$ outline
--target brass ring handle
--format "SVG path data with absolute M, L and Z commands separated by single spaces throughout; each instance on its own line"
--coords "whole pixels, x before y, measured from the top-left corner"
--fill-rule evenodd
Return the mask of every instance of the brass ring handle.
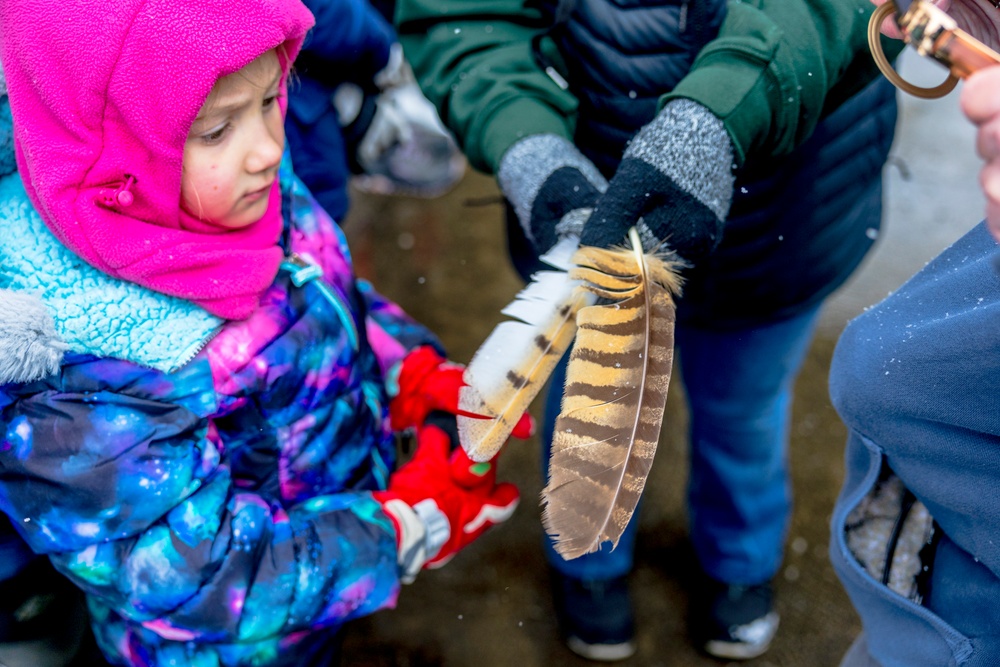
M 892 0 L 888 1 L 876 8 L 871 17 L 868 28 L 868 42 L 874 61 L 884 76 L 899 89 L 914 96 L 925 99 L 934 99 L 942 97 L 951 92 L 960 80 L 949 72 L 948 78 L 942 83 L 937 86 L 928 88 L 916 86 L 906 81 L 895 71 L 885 55 L 881 45 L 880 36 L 880 26 L 886 17 L 895 12 L 896 8 Z

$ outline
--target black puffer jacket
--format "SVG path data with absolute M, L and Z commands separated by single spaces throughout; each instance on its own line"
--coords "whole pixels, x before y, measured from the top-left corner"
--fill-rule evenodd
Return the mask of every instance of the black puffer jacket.
M 564 0 L 554 7 L 554 25 L 551 34 L 564 60 L 570 88 L 579 101 L 576 140 L 604 173 L 613 172 L 627 141 L 656 114 L 658 98 L 678 83 L 690 69 L 696 55 L 717 33 L 727 10 L 725 0 Z

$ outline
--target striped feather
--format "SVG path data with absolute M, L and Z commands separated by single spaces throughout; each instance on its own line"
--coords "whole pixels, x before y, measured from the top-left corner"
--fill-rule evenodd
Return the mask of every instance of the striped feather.
M 576 315 L 579 308 L 594 303 L 596 296 L 579 288 L 579 283 L 567 273 L 578 243 L 568 240 L 559 244 L 541 259 L 560 270 L 537 272 L 529 283 L 502 312 L 516 320 L 502 321 L 479 348 L 463 374 L 466 385 L 459 392 L 459 409 L 485 418 L 458 415 L 459 438 L 468 456 L 475 461 L 488 461 L 504 444 L 518 421 L 542 387 L 573 340 L 576 330 Z
M 659 436 L 672 368 L 675 309 L 673 296 L 679 294 L 681 281 L 674 264 L 658 256 L 644 253 L 634 228 L 630 233 L 632 249 L 581 248 L 573 259 L 577 265 L 569 274 L 583 281 L 584 287 L 602 300 L 599 305 L 582 308 L 577 315 L 578 330 L 570 359 L 565 390 L 550 457 L 549 482 L 543 492 L 543 525 L 554 540 L 555 549 L 569 560 L 597 550 L 607 540 L 615 547 L 636 507 L 653 460 Z

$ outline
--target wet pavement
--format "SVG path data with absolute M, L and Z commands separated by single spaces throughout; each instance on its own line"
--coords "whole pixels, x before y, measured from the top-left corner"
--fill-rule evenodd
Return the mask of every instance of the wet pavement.
M 878 301 L 981 218 L 983 205 L 977 184 L 972 128 L 960 117 L 956 93 L 941 101 L 904 100 L 897 141 L 886 174 L 887 222 L 877 245 L 859 272 L 829 302 L 797 386 L 791 434 L 791 458 L 795 503 L 785 561 L 776 581 L 781 627 L 769 653 L 745 664 L 760 667 L 836 666 L 860 627 L 858 621 L 827 560 L 828 522 L 842 476 L 842 455 L 846 432 L 827 398 L 827 370 L 836 338 L 846 321 L 867 305 Z M 467 549 L 444 569 L 424 573 L 402 593 L 397 609 L 358 621 L 347 633 L 345 665 L 412 667 L 436 665 L 451 667 L 570 667 L 596 664 L 575 657 L 558 641 L 545 564 L 541 552 L 539 445 L 535 439 L 511 446 L 501 463 L 501 476 L 519 484 L 523 502 L 514 518 Z M 491 178 L 470 172 L 455 191 L 432 201 L 355 194 L 352 212 L 345 223 L 359 271 L 440 335 L 455 360 L 467 361 L 501 317 L 500 310 L 522 286 L 507 263 L 500 198 Z M 638 654 L 622 665 L 694 667 L 727 664 L 698 653 L 687 640 L 686 609 L 698 591 L 687 588 L 694 564 L 687 540 L 683 496 L 687 463 L 683 396 L 673 386 L 657 454 L 646 488 L 632 584 L 638 627 Z M 939 70 L 904 57 L 903 73 L 928 86 L 944 77 Z

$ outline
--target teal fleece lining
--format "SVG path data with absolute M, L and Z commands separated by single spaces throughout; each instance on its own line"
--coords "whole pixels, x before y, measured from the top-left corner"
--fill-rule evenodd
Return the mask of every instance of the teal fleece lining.
M 115 279 L 92 267 L 62 245 L 47 228 L 31 204 L 17 173 L 0 178 L 0 288 L 37 293 L 53 316 L 56 331 L 73 352 L 125 360 L 164 372 L 171 372 L 191 360 L 225 322 L 188 301 L 156 292 L 133 283 Z

